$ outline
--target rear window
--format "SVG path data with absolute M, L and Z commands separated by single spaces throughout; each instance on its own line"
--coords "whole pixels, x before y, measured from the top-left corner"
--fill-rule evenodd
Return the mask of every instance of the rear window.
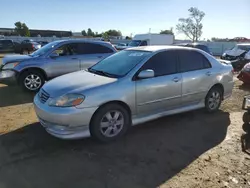
M 198 70 L 204 69 L 211 68 L 211 64 L 209 62 L 201 53 L 195 51 L 187 50 L 181 50 L 177 53 L 179 53 L 180 65 L 180 71 L 182 72 L 186 72 Z

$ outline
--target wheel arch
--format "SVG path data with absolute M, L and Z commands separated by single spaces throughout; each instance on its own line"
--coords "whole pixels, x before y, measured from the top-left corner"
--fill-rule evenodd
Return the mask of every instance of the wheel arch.
M 20 76 L 24 73 L 27 72 L 31 72 L 33 70 L 34 71 L 38 71 L 43 75 L 45 80 L 47 80 L 47 78 L 48 78 L 46 73 L 43 69 L 36 67 L 28 67 L 30 68 L 26 68 L 21 71 L 18 75 L 17 79 L 19 80 Z
M 220 88 L 222 92 L 222 96 L 224 100 L 224 87 L 221 83 L 217 83 L 215 84 L 210 88 L 208 92 L 212 89 L 215 88 Z
M 123 107 L 125 108 L 123 109 L 126 109 L 129 114 L 130 118 L 130 121 L 132 121 L 132 113 L 130 108 L 125 102 L 118 100 L 114 100 L 112 101 L 111 101 L 104 103 L 98 107 L 92 116 L 90 121 L 90 125 L 92 122 L 94 117 L 102 107 L 103 107 L 110 104 L 117 104 Z

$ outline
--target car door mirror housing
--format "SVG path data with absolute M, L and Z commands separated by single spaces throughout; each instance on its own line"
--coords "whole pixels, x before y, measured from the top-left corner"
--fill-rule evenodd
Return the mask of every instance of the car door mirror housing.
M 51 55 L 50 53 L 50 58 L 54 59 L 60 56 L 56 53 L 52 53 Z
M 153 70 L 149 69 L 145 70 L 143 70 L 139 73 L 137 77 L 140 79 L 151 78 L 155 76 L 155 74 Z

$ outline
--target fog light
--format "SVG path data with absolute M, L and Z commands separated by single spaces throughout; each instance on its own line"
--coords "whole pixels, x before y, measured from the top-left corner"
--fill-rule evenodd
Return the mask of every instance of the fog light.
M 246 96 L 245 96 L 243 101 L 242 108 L 243 110 L 247 110 L 250 109 L 250 95 Z

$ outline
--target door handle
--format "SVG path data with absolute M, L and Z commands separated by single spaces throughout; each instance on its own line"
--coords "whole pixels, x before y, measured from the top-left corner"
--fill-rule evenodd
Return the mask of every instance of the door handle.
M 174 82 L 178 82 L 180 80 L 178 79 L 180 78 L 176 77 L 172 79 Z
M 206 73 L 207 76 L 211 76 L 211 72 L 209 71 L 207 72 Z

